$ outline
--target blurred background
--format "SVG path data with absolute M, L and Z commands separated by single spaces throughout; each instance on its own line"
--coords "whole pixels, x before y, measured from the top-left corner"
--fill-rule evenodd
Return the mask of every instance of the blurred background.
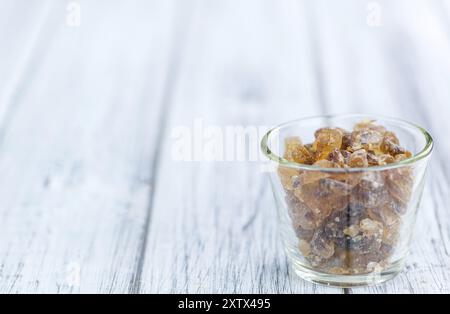
M 450 143 L 446 137 L 450 130 L 450 1 L 446 0 L 242 0 L 0 0 L 0 292 L 193 292 L 293 293 L 314 292 L 450 292 L 450 217 L 448 212 Z M 318 287 L 302 281 L 290 273 L 278 235 L 275 208 L 268 181 L 257 162 L 181 162 L 173 159 L 172 144 L 173 130 L 190 130 L 196 121 L 221 128 L 228 126 L 270 126 L 300 117 L 336 113 L 373 113 L 404 118 L 426 127 L 435 137 L 436 148 L 407 270 L 390 283 L 374 288 L 346 290 Z

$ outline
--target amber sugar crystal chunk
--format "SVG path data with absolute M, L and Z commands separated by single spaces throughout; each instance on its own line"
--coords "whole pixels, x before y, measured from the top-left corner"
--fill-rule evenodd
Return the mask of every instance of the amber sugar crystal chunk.
M 284 158 L 290 161 L 303 164 L 312 164 L 314 161 L 314 157 L 310 151 L 302 143 L 300 137 L 292 137 L 285 140 L 285 151 Z
M 343 134 L 342 130 L 338 129 L 328 128 L 324 128 L 316 131 L 315 134 L 315 140 L 313 144 L 313 149 L 316 155 L 316 160 L 327 159 L 331 152 L 335 149 L 339 149 L 342 145 L 343 138 Z
M 298 251 L 314 269 L 331 274 L 362 274 L 382 271 L 395 250 L 402 224 L 402 217 L 406 215 L 414 184 L 412 167 L 406 165 L 390 169 L 378 168 L 371 171 L 370 167 L 378 167 L 400 162 L 412 157 L 412 153 L 403 148 L 397 135 L 372 121 L 368 120 L 356 124 L 351 132 L 342 128 L 321 128 L 314 133 L 315 139 L 313 143 L 304 144 L 299 137 L 290 137 L 285 142 L 284 158 L 288 161 L 312 166 L 317 168 L 304 169 L 283 165 L 278 168 L 278 175 L 286 193 L 286 202 L 293 228 L 298 239 Z M 357 168 L 352 171 L 335 171 L 340 168 L 346 169 Z

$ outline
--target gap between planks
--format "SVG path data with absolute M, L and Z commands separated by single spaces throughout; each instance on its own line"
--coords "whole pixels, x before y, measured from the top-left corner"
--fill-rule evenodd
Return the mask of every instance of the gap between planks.
M 150 194 L 145 216 L 145 222 L 140 240 L 138 254 L 136 260 L 135 270 L 132 275 L 129 288 L 129 293 L 134 294 L 139 294 L 141 290 L 143 268 L 145 264 L 145 260 L 153 207 L 158 176 L 162 152 L 163 141 L 166 136 L 168 122 L 173 104 L 173 92 L 177 83 L 178 75 L 181 64 L 181 58 L 182 52 L 185 47 L 185 41 L 187 33 L 189 29 L 192 6 L 186 5 L 182 6 L 177 6 L 179 18 L 174 18 L 174 30 L 172 36 L 172 46 L 170 53 L 167 75 L 163 88 L 163 92 L 161 100 L 161 106 L 162 108 L 159 119 L 160 123 L 157 127 L 156 143 L 155 144 L 153 158 L 151 162 L 150 175 Z

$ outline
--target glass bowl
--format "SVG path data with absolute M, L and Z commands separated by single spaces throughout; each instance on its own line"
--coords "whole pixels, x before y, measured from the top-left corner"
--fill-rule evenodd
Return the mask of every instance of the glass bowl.
M 337 115 L 306 118 L 283 124 L 269 131 L 264 137 L 261 144 L 262 151 L 273 165 L 270 176 L 286 251 L 295 273 L 305 280 L 323 284 L 344 287 L 378 284 L 392 278 L 402 271 L 408 251 L 417 213 L 423 190 L 426 169 L 433 147 L 433 140 L 429 133 L 415 124 L 399 119 L 369 115 Z M 293 162 L 283 158 L 286 139 L 299 136 L 304 143 L 313 143 L 315 130 L 326 127 L 338 127 L 352 130 L 355 125 L 364 120 L 371 120 L 396 134 L 402 146 L 413 154 L 408 158 L 381 166 L 350 168 L 327 168 Z

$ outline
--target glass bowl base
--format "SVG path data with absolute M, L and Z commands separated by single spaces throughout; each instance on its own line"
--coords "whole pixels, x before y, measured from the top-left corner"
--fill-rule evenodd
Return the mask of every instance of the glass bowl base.
M 360 287 L 376 285 L 383 283 L 395 277 L 403 270 L 404 266 L 403 260 L 393 264 L 381 272 L 357 275 L 343 275 L 331 274 L 315 271 L 310 268 L 298 264 L 294 264 L 293 267 L 294 272 L 301 278 L 312 283 L 323 285 L 343 288 Z

